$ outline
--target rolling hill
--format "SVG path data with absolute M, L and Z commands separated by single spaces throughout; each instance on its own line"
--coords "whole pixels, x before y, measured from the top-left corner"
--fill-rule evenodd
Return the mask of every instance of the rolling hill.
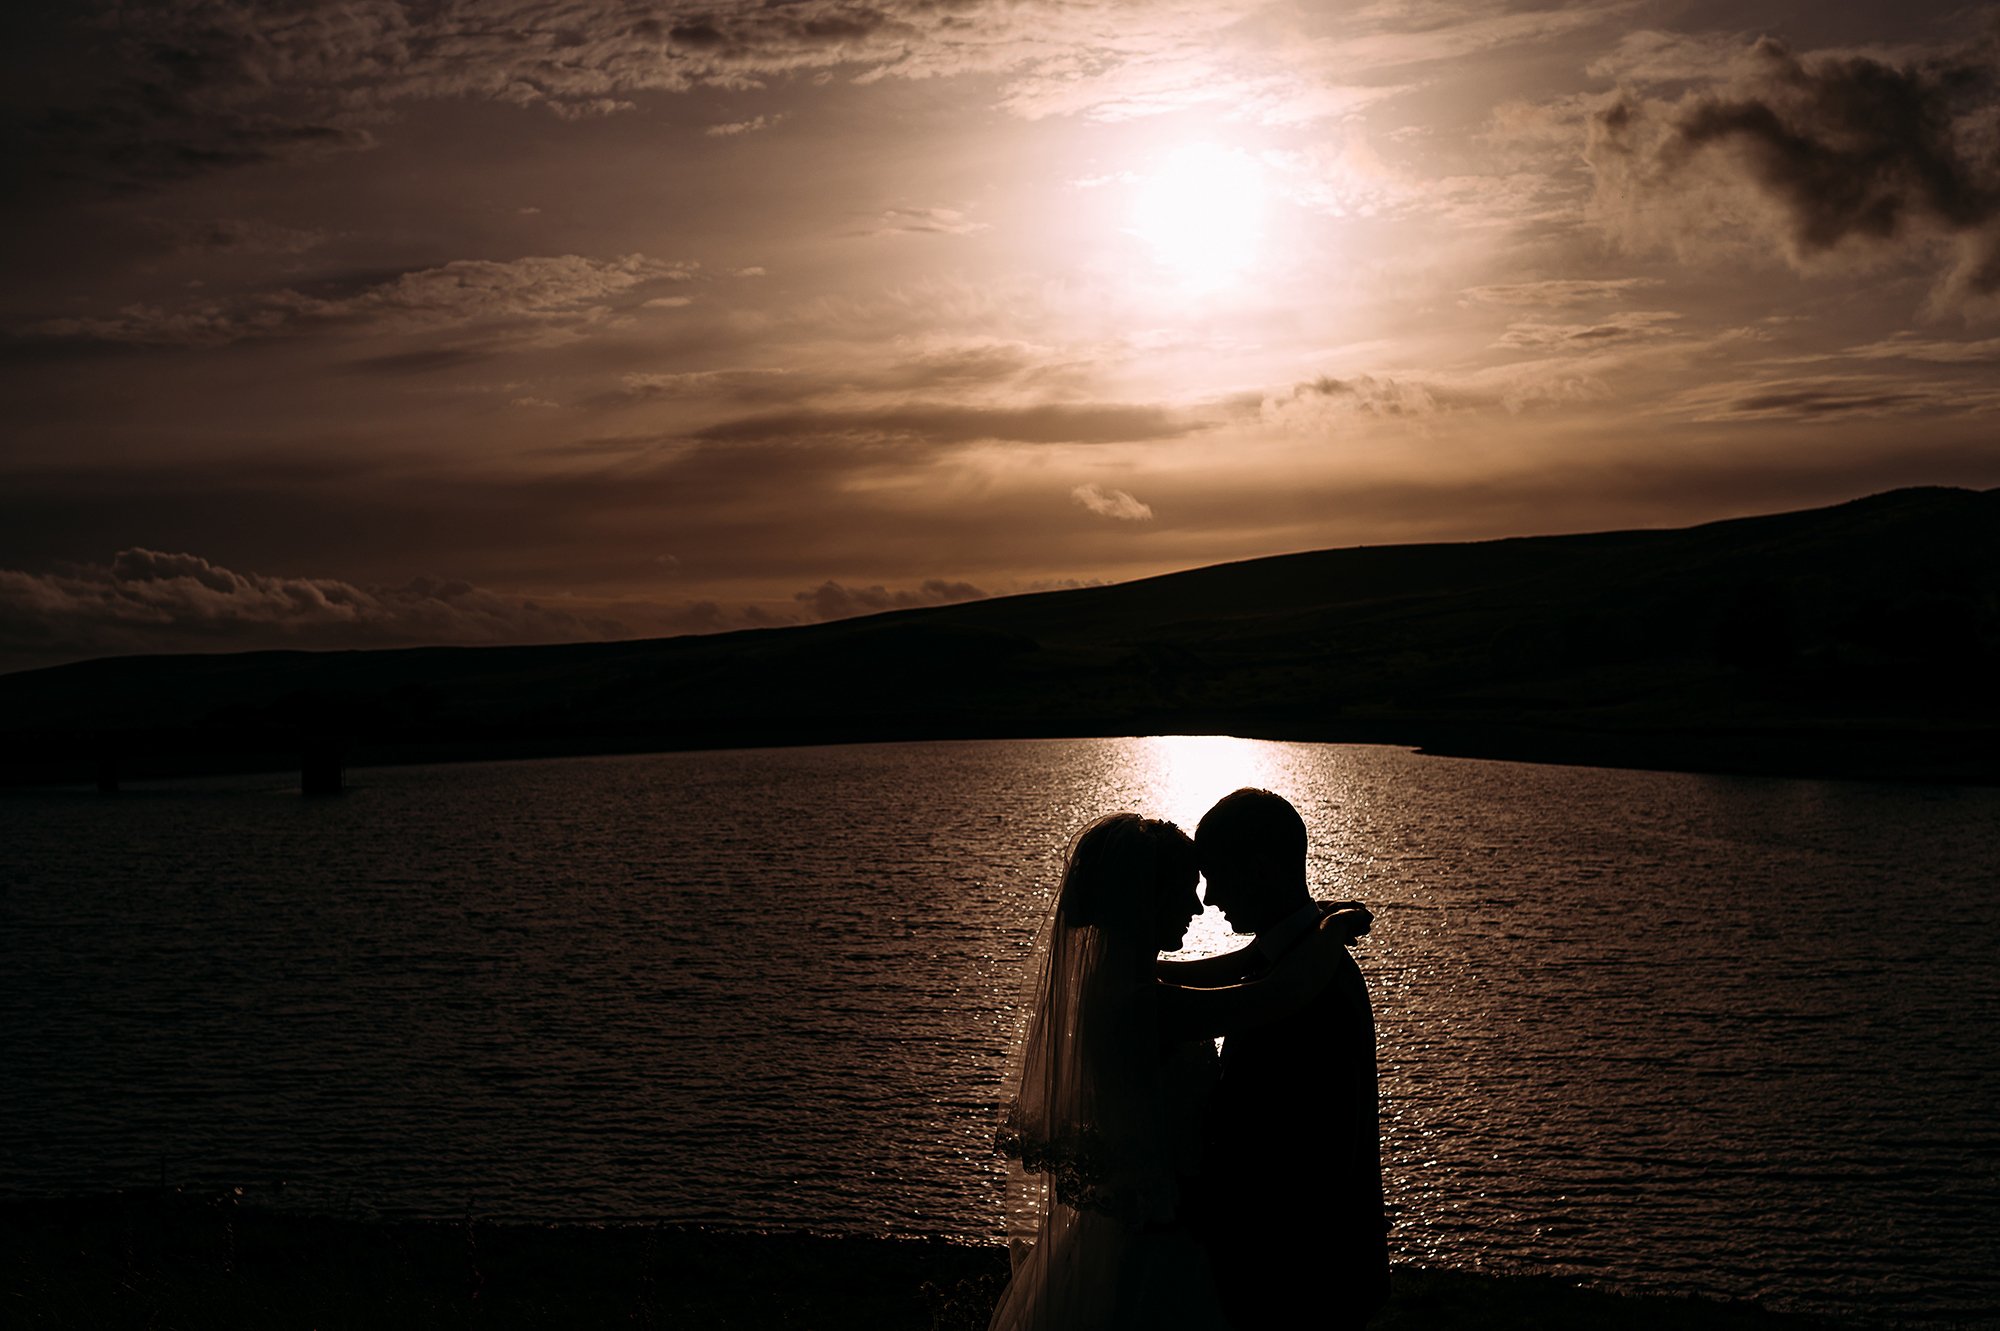
M 1832 507 L 1674 529 L 1320 551 L 1249 560 L 1111 586 L 1002 598 L 807 626 L 643 641 L 554 646 L 124 657 L 0 676 L 0 781 L 83 781 L 109 763 L 123 776 L 295 762 L 302 745 L 336 745 L 350 763 L 887 739 L 1192 732 L 1403 743 L 1445 752 L 1694 770 L 2000 780 L 2000 712 L 1992 687 L 2000 654 L 2000 493 L 1933 488 L 1895 491 Z

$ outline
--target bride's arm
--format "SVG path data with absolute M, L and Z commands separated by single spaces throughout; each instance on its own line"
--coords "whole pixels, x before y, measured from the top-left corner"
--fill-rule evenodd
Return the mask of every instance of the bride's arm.
M 1256 943 L 1245 943 L 1235 951 L 1225 951 L 1213 957 L 1197 957 L 1191 961 L 1175 961 L 1170 957 L 1161 957 L 1152 964 L 1152 976 L 1171 985 L 1187 985 L 1196 989 L 1213 989 L 1219 985 L 1233 985 L 1259 967 Z M 1358 901 L 1319 901 L 1320 913 L 1330 915 L 1336 911 L 1366 911 L 1367 907 Z M 1358 933 L 1368 932 L 1365 924 Z
M 1257 959 L 1254 943 L 1235 950 L 1211 957 L 1188 960 L 1158 959 L 1155 964 L 1156 979 L 1172 985 L 1207 988 L 1235 983 L 1244 979 L 1255 966 Z
M 1201 988 L 1214 988 L 1244 981 L 1260 964 L 1255 944 L 1251 943 L 1232 951 L 1211 957 L 1189 960 L 1157 959 L 1155 965 L 1155 978 L 1171 985 Z M 1318 902 L 1323 915 L 1345 910 L 1367 910 L 1361 901 Z M 1357 933 L 1366 933 L 1365 925 Z
M 1302 1009 L 1314 999 L 1344 961 L 1346 945 L 1367 932 L 1372 918 L 1365 908 L 1350 908 L 1327 913 L 1315 933 L 1296 947 L 1266 975 L 1256 980 L 1216 987 L 1201 987 L 1158 982 L 1155 987 L 1162 1032 L 1169 1039 L 1213 1038 L 1260 1026 Z

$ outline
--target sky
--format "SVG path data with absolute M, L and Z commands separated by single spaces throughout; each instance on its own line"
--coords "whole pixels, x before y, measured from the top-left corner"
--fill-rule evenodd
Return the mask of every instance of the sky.
M 965 0 L 722 0 L 693 4 L 539 0 L 91 0 L 11 6 L 0 20 L 6 251 L 0 322 L 0 670 L 127 652 L 588 640 L 756 627 L 1103 582 L 1299 549 L 1671 525 L 1832 503 L 1907 484 L 2000 486 L 2000 20 L 1989 5 L 1588 0 L 1578 3 Z

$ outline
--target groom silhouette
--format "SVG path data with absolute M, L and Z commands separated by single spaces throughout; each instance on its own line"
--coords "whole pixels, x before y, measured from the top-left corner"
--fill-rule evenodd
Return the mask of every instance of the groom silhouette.
M 1220 1080 L 1212 1101 L 1194 1224 L 1208 1250 L 1224 1305 L 1236 1330 L 1360 1328 L 1387 1297 L 1389 1274 L 1379 1150 L 1374 1028 L 1366 986 L 1358 966 L 1344 956 L 1345 965 L 1312 1003 L 1288 1018 L 1229 1036 L 1222 1047 Z M 1254 942 L 1225 958 L 1188 964 L 1209 969 L 1221 962 L 1253 979 L 1311 934 L 1324 909 L 1307 891 L 1305 823 L 1287 799 L 1266 790 L 1240 789 L 1221 799 L 1199 822 L 1195 840 L 1208 903 L 1222 912 L 1236 932 L 1255 934 Z

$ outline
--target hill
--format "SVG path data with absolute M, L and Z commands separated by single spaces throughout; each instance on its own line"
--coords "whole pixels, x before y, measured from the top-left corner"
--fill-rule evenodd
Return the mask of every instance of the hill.
M 1672 529 L 1320 551 L 1243 561 L 1103 587 L 1004 598 L 799 627 L 644 641 L 554 646 L 113 658 L 0 677 L 0 780 L 85 781 L 108 760 L 123 775 L 295 761 L 302 746 L 335 744 L 350 763 L 887 739 L 1197 732 L 1413 744 L 1444 752 L 1681 769 L 1993 781 L 2000 776 L 2000 711 L 1990 687 L 2000 655 L 2000 493 L 1932 488 L 1894 491 L 1834 507 Z

